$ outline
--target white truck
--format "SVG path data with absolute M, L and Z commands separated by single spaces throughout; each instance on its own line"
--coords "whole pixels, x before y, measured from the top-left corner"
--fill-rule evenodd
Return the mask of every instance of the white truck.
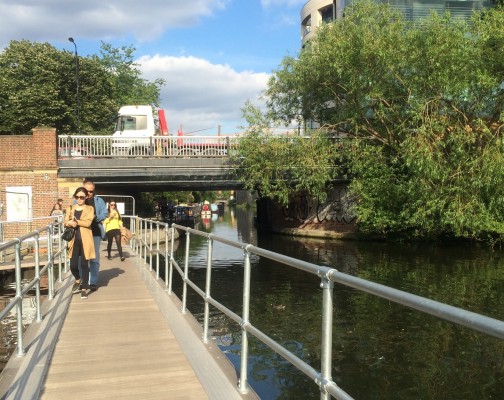
M 211 157 L 228 155 L 229 139 L 218 137 L 192 137 L 184 135 L 180 128 L 175 136 L 170 136 L 164 110 L 159 108 L 156 113 L 150 105 L 128 105 L 120 108 L 115 129 L 112 137 L 111 156 L 136 157 L 147 157 L 157 155 L 180 156 L 204 156 Z
M 129 155 L 133 154 L 142 155 L 149 155 L 149 150 L 151 147 L 151 138 L 156 134 L 157 128 L 155 123 L 153 110 L 151 106 L 145 105 L 128 105 L 120 108 L 118 114 L 115 130 L 113 134 L 112 147 L 113 154 L 118 155 Z

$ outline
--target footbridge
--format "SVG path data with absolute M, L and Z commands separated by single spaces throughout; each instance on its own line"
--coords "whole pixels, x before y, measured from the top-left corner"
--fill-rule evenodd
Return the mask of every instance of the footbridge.
M 334 284 L 340 284 L 493 337 L 504 339 L 504 322 L 340 272 L 336 269 L 302 261 L 248 244 L 234 241 L 190 228 L 127 216 L 127 224 L 134 234 L 126 261 L 121 262 L 119 258 L 104 261 L 99 289 L 84 300 L 70 292 L 73 281 L 66 268 L 65 250 L 58 236 L 53 235 L 54 225 L 50 224 L 19 238 L 0 244 L 0 252 L 11 252 L 15 256 L 16 296 L 0 313 L 0 319 L 6 318 L 11 310 L 15 310 L 18 323 L 17 349 L 0 376 L 0 397 L 4 399 L 66 399 L 70 398 L 145 399 L 165 398 L 176 399 L 256 399 L 254 391 L 248 384 L 249 371 L 253 371 L 253 347 L 249 347 L 249 338 L 255 337 L 310 379 L 307 385 L 318 389 L 322 400 L 333 398 L 347 400 L 353 397 L 344 390 L 344 380 L 339 385 L 331 378 L 335 370 L 333 348 Z M 320 279 L 313 290 L 320 294 L 320 356 L 318 365 L 309 365 L 301 353 L 296 354 L 274 339 L 276 332 L 266 332 L 258 328 L 260 321 L 250 316 L 251 284 L 251 257 L 261 257 Z M 212 286 L 213 260 L 219 260 L 218 247 L 229 246 L 243 252 L 242 282 L 243 300 L 238 310 L 231 310 L 213 297 Z M 214 342 L 209 327 L 209 307 L 216 309 L 240 327 L 240 344 L 234 353 L 239 362 L 233 368 Z M 207 239 L 206 282 L 198 284 L 190 280 L 192 238 L 197 235 Z M 21 250 L 27 240 L 34 244 L 36 278 L 24 286 L 20 284 Z M 23 334 L 23 298 L 35 291 L 36 318 Z M 191 316 L 186 307 L 188 293 L 198 296 L 205 306 L 201 323 Z M 179 259 L 174 254 L 176 231 L 185 235 L 184 248 Z M 180 298 L 174 294 L 172 287 L 175 276 L 182 280 L 183 290 Z M 48 278 L 48 297 L 42 303 L 40 294 L 42 277 Z M 47 248 L 47 254 L 40 251 L 44 242 L 56 244 Z M 256 301 L 268 301 L 267 296 L 257 293 Z M 300 343 L 315 338 L 292 338 Z

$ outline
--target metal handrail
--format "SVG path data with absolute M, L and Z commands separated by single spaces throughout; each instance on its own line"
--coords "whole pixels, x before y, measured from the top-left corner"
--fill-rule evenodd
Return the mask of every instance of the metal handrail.
M 248 393 L 248 334 L 251 334 L 315 382 L 319 387 L 321 400 L 328 400 L 331 395 L 340 400 L 352 400 L 351 396 L 343 390 L 331 378 L 332 356 L 333 284 L 326 274 L 320 274 L 321 269 L 331 271 L 329 267 L 322 267 L 259 248 L 250 244 L 238 242 L 175 224 L 171 226 L 173 239 L 175 228 L 186 232 L 186 245 L 183 271 L 173 256 L 173 244 L 170 250 L 170 257 L 169 262 L 170 270 L 174 267 L 180 275 L 183 281 L 182 313 L 187 312 L 186 308 L 187 286 L 191 287 L 205 302 L 203 341 L 208 343 L 209 337 L 209 305 L 213 306 L 233 320 L 241 327 L 240 375 L 238 388 L 241 393 Z M 251 273 L 250 254 L 254 254 L 318 275 L 321 279 L 321 286 L 323 290 L 321 365 L 320 372 L 298 357 L 269 336 L 253 325 L 249 318 Z M 229 246 L 243 250 L 244 256 L 244 268 L 242 313 L 241 317 L 210 296 L 211 295 L 210 287 L 212 264 L 212 244 L 214 240 Z M 205 291 L 201 290 L 188 276 L 190 241 L 191 235 L 206 237 L 208 246 Z M 171 283 L 167 289 L 168 293 L 172 293 Z
M 240 377 L 238 384 L 239 391 L 245 394 L 248 390 L 247 377 L 248 353 L 248 334 L 251 334 L 270 348 L 318 385 L 321 399 L 327 400 L 332 396 L 337 399 L 349 400 L 353 398 L 336 384 L 331 377 L 332 355 L 333 291 L 335 282 L 411 308 L 500 339 L 504 339 L 504 322 L 495 319 L 356 277 L 342 273 L 333 268 L 318 265 L 300 260 L 245 243 L 238 242 L 186 227 L 175 224 L 169 225 L 163 222 L 131 216 L 122 216 L 131 219 L 130 227 L 134 234 L 131 246 L 148 263 L 151 271 L 156 270 L 156 278 L 160 280 L 160 257 L 164 255 L 165 287 L 168 295 L 172 295 L 172 280 L 173 270 L 178 272 L 183 282 L 182 305 L 181 312 L 186 313 L 188 287 L 192 288 L 204 301 L 203 340 L 206 344 L 210 340 L 209 329 L 209 305 L 213 306 L 238 324 L 241 329 Z M 319 372 L 252 324 L 249 313 L 251 265 L 250 258 L 252 254 L 263 257 L 317 276 L 321 279 L 322 297 L 322 313 L 321 364 Z M 60 268 L 58 282 L 62 281 L 62 264 L 67 271 L 66 242 L 62 241 L 59 234 L 62 230 L 62 219 L 58 216 L 58 222 L 41 227 L 28 234 L 0 244 L 0 252 L 10 248 L 14 249 L 15 259 L 16 295 L 8 305 L 0 312 L 0 320 L 4 319 L 10 311 L 16 308 L 17 324 L 17 356 L 23 356 L 25 352 L 23 341 L 23 312 L 22 301 L 29 291 L 35 287 L 35 303 L 36 309 L 35 322 L 41 322 L 40 281 L 43 274 L 48 273 L 48 299 L 54 299 L 54 266 L 58 258 Z M 241 316 L 226 307 L 211 296 L 212 253 L 214 241 L 242 250 L 244 255 L 244 272 L 242 312 Z M 206 281 L 204 291 L 189 279 L 191 235 L 204 237 L 207 241 Z M 21 245 L 28 241 L 34 242 L 35 278 L 23 286 L 21 284 Z M 186 233 L 186 243 L 184 257 L 184 265 L 180 266 L 174 256 L 175 228 Z M 50 243 L 57 243 L 57 250 L 48 245 L 47 258 L 44 262 L 40 260 L 40 242 L 46 240 Z M 163 250 L 161 244 L 163 234 L 166 245 Z M 171 240 L 167 241 L 169 228 L 171 232 Z M 47 232 L 45 237 L 40 235 Z
M 67 263 L 66 244 L 61 238 L 59 234 L 62 230 L 62 217 L 53 217 L 58 219 L 58 221 L 35 230 L 25 235 L 0 244 L 0 252 L 10 249 L 14 249 L 15 261 L 15 273 L 16 295 L 11 301 L 0 313 L 0 321 L 7 317 L 12 309 L 16 308 L 17 336 L 17 356 L 21 356 L 25 355 L 25 350 L 23 342 L 23 310 L 22 303 L 28 292 L 35 287 L 35 322 L 39 323 L 42 319 L 41 313 L 40 286 L 41 276 L 47 273 L 48 277 L 48 299 L 53 300 L 55 292 L 54 282 L 55 284 L 54 271 L 56 261 L 59 267 L 58 282 L 62 283 L 62 273 L 67 271 Z M 34 259 L 35 277 L 29 282 L 22 286 L 21 261 L 21 256 L 22 244 L 26 242 L 33 242 L 34 250 Z M 41 261 L 39 252 L 40 248 L 40 241 L 47 241 L 47 257 L 45 261 Z M 40 235 L 47 231 L 46 238 Z M 54 244 L 57 244 L 57 250 L 54 252 Z M 41 268 L 41 263 L 46 264 Z M 64 264 L 64 272 L 62 267 Z
M 332 361 L 333 288 L 335 282 L 388 300 L 453 323 L 499 338 L 504 340 L 504 322 L 465 310 L 340 272 L 336 269 L 307 262 L 257 247 L 250 244 L 238 242 L 176 224 L 171 224 L 171 240 L 165 248 L 166 253 L 170 247 L 169 254 L 165 254 L 165 287 L 168 294 L 172 294 L 172 278 L 173 270 L 177 271 L 183 281 L 181 313 L 186 313 L 187 293 L 189 287 L 204 300 L 203 341 L 209 342 L 209 305 L 213 306 L 238 324 L 241 328 L 242 339 L 241 344 L 239 390 L 243 393 L 247 392 L 248 334 L 252 335 L 262 342 L 315 382 L 319 387 L 321 399 L 327 400 L 332 396 L 337 399 L 348 400 L 353 398 L 337 385 L 331 377 Z M 322 313 L 321 364 L 319 372 L 252 324 L 249 318 L 250 283 L 250 258 L 252 254 L 272 260 L 317 276 L 321 279 L 322 297 Z M 215 300 L 211 295 L 212 254 L 214 241 L 242 250 L 244 255 L 244 271 L 242 317 Z M 139 242 L 139 251 L 149 257 L 150 269 L 153 270 L 153 258 L 157 256 L 156 265 L 156 275 L 159 280 L 159 257 L 164 254 L 159 244 L 160 236 L 159 228 L 163 227 L 167 236 L 168 224 L 153 220 L 139 219 L 139 225 L 145 234 Z M 188 272 L 190 261 L 190 244 L 192 235 L 201 236 L 207 238 L 207 259 L 205 288 L 203 290 L 190 280 Z M 174 258 L 174 245 L 175 229 L 185 231 L 186 241 L 184 265 L 180 266 Z M 153 232 L 156 236 L 156 242 L 153 242 Z M 145 236 L 148 230 L 151 237 Z

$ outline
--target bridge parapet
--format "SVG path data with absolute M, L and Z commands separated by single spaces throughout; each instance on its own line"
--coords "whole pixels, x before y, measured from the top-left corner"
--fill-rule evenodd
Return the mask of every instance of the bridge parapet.
M 228 157 L 236 147 L 239 136 L 163 136 L 141 137 L 100 136 L 84 135 L 65 135 L 58 137 L 58 159 L 81 158 L 116 158 L 159 157 L 176 158 L 199 157 L 219 158 Z

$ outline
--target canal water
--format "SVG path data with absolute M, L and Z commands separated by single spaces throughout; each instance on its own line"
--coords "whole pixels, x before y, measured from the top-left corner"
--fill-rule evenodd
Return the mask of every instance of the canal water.
M 332 377 L 339 386 L 356 399 L 362 400 L 421 399 L 504 399 L 504 342 L 369 295 L 337 284 L 334 291 L 333 363 Z M 307 239 L 255 232 L 252 211 L 238 208 L 199 226 L 200 230 L 230 239 L 249 243 L 283 254 L 321 265 L 333 267 L 343 272 L 499 319 L 504 321 L 504 251 L 467 245 L 395 244 Z M 251 322 L 318 370 L 320 366 L 321 307 L 322 297 L 319 279 L 297 270 L 257 257 L 252 257 Z M 262 399 L 319 399 L 316 385 L 257 340 L 250 339 L 249 383 Z M 241 316 L 243 267 L 243 252 L 214 242 L 212 281 L 212 296 Z M 213 309 L 211 324 L 214 339 L 239 371 L 240 334 L 238 326 Z M 206 239 L 192 236 L 190 278 L 204 289 L 206 258 Z M 188 309 L 202 322 L 203 304 L 199 296 L 189 290 Z M 182 240 L 174 256 L 182 263 L 184 247 Z M 175 292 L 181 296 L 181 280 L 175 279 Z
M 16 349 L 17 341 L 17 326 L 16 307 L 0 322 L 0 372 L 2 371 L 11 356 Z M 15 274 L 13 270 L 0 270 L 0 310 L 4 309 L 16 295 L 16 289 Z M 24 330 L 31 324 L 36 315 L 35 289 L 29 291 L 27 296 L 22 300 L 23 316 L 22 324 Z M 22 286 L 31 282 L 35 277 L 35 268 L 27 268 L 21 270 Z M 46 298 L 48 281 L 47 280 L 47 275 L 41 276 L 41 302 Z

